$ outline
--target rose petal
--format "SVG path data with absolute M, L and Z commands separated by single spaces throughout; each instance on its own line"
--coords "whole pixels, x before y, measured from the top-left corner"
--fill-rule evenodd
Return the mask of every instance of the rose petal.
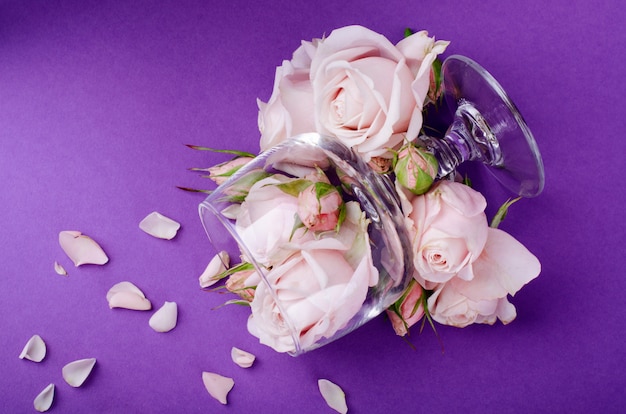
M 165 239 L 169 240 L 175 237 L 180 226 L 178 222 L 166 217 L 155 211 L 146 216 L 139 224 L 140 229 L 149 234 L 157 238 Z
M 158 332 L 166 332 L 170 331 L 176 327 L 177 321 L 177 306 L 176 302 L 168 302 L 166 301 L 162 307 L 153 314 L 149 321 L 149 325 L 153 329 Z
M 151 302 L 147 299 L 142 291 L 130 282 L 124 281 L 114 285 L 107 293 L 106 297 L 110 308 L 122 308 L 134 310 L 150 310 L 152 307 Z
M 223 404 L 227 404 L 227 396 L 230 391 L 234 385 L 234 379 L 220 375 L 215 373 L 207 372 L 202 372 L 202 379 L 205 386 L 210 395 L 221 403 Z
M 214 277 L 227 270 L 225 269 L 229 264 L 229 254 L 225 251 L 221 251 L 213 257 L 207 266 L 202 274 L 199 278 L 199 283 L 202 288 L 208 287 L 214 284 L 221 279 Z
M 75 387 L 80 387 L 88 377 L 96 363 L 96 358 L 88 358 L 74 361 L 69 363 L 62 368 L 62 375 L 64 379 L 70 386 Z
M 39 335 L 33 335 L 26 344 L 19 356 L 20 359 L 25 359 L 30 360 L 36 362 L 41 362 L 44 358 L 46 354 L 46 347 L 45 343 Z
M 341 388 L 337 385 L 328 380 L 324 379 L 318 379 L 318 386 L 321 394 L 329 406 L 330 407 L 340 413 L 345 414 L 348 410 L 345 397 L 345 394 Z
M 52 382 L 38 394 L 34 400 L 33 404 L 35 409 L 39 412 L 45 412 L 51 407 L 54 397 L 55 386 Z
M 102 265 L 108 262 L 108 258 L 106 254 L 98 244 L 91 238 L 78 231 L 61 231 L 59 234 L 59 240 L 60 246 L 77 267 L 84 264 L 95 264 Z
M 54 263 L 54 268 L 56 273 L 63 276 L 67 276 L 68 274 L 64 267 L 61 265 L 56 261 Z
M 252 366 L 255 360 L 255 355 L 237 348 L 233 346 L 231 352 L 231 357 L 233 361 L 238 365 L 243 368 L 248 368 Z

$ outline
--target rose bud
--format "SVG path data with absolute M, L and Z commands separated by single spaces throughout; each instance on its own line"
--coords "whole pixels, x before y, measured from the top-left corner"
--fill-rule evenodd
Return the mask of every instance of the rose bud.
M 254 299 L 255 287 L 250 285 L 251 281 L 251 276 L 256 276 L 256 271 L 253 269 L 249 270 L 245 270 L 234 273 L 226 280 L 225 285 L 226 289 L 233 293 L 238 295 L 244 300 L 250 302 Z
M 254 158 L 248 157 L 238 157 L 223 163 L 221 163 L 207 169 L 209 173 L 209 178 L 214 181 L 217 185 L 221 185 L 224 182 L 238 170 Z
M 317 182 L 305 189 L 298 195 L 298 202 L 297 213 L 304 226 L 313 231 L 327 231 L 335 229 L 340 222 L 341 212 L 344 207 L 342 197 L 336 188 L 330 184 L 323 182 Z
M 398 182 L 404 187 L 408 189 L 414 194 L 419 195 L 425 193 L 432 185 L 438 171 L 438 163 L 435 157 L 425 150 L 410 144 L 408 144 L 399 151 L 394 169 Z
M 424 316 L 424 312 L 422 300 L 422 287 L 413 279 L 399 300 L 386 311 L 388 316 L 397 335 L 404 336 L 409 332 L 409 328 L 417 322 Z

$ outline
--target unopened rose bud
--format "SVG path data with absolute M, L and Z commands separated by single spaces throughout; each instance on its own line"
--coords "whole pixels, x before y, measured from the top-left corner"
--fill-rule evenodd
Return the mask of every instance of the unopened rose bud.
M 254 158 L 248 157 L 239 157 L 234 159 L 214 166 L 207 169 L 209 173 L 209 178 L 214 181 L 217 185 L 221 185 L 224 182 L 238 170 L 252 160 Z
M 229 291 L 238 295 L 243 299 L 250 302 L 254 299 L 254 295 L 255 291 L 254 286 L 250 286 L 248 282 L 250 277 L 256 273 L 255 270 L 243 270 L 245 271 L 240 271 L 233 274 L 225 281 L 225 286 Z
M 413 279 L 400 299 L 386 311 L 393 328 L 397 335 L 404 336 L 408 333 L 409 328 L 420 320 L 424 315 L 424 310 L 422 304 L 422 287 Z
M 305 189 L 298 195 L 298 206 L 297 213 L 305 227 L 313 231 L 327 231 L 335 229 L 340 219 L 341 211 L 343 205 L 343 201 L 340 194 L 337 189 L 330 184 L 323 182 L 317 182 Z
M 401 149 L 398 155 L 398 159 L 394 168 L 397 180 L 404 187 L 408 189 L 414 194 L 419 195 L 425 193 L 431 186 L 437 174 L 438 168 L 438 163 L 435 157 L 427 151 L 410 144 Z

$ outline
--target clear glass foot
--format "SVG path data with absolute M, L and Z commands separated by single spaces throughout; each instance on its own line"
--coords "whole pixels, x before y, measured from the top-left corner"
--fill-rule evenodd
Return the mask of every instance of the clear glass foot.
M 542 159 L 533 136 L 518 110 L 497 81 L 484 69 L 474 61 L 464 56 L 454 55 L 445 60 L 442 69 L 444 97 L 448 106 L 454 113 L 453 121 L 443 138 L 424 136 L 419 137 L 435 155 L 440 163 L 438 177 L 443 177 L 451 173 L 464 161 L 480 161 L 487 167 L 489 172 L 510 191 L 524 197 L 534 197 L 542 192 L 545 180 Z

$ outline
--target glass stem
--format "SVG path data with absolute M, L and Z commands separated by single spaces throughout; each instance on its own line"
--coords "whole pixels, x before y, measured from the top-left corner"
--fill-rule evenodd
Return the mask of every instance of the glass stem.
M 466 161 L 481 161 L 488 165 L 497 167 L 503 165 L 503 159 L 498 140 L 492 130 L 478 110 L 469 102 L 461 100 L 455 113 L 454 120 L 443 138 L 436 138 L 423 135 L 418 138 L 425 144 L 427 149 L 433 153 L 437 159 L 439 164 L 438 179 L 451 173 L 462 163 Z

